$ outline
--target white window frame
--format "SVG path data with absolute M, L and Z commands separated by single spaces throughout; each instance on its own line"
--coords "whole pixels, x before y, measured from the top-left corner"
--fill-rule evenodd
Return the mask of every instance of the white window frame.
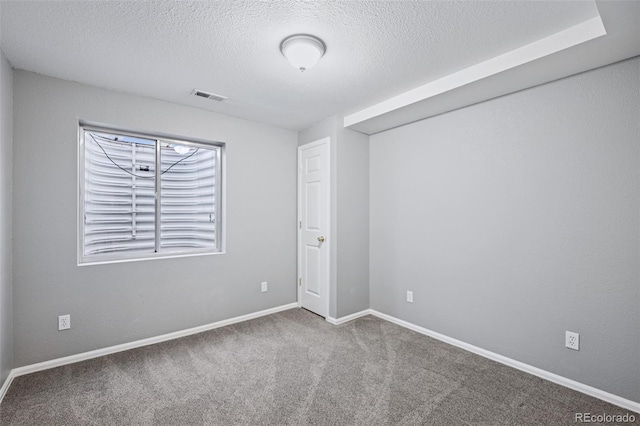
M 101 125 L 79 120 L 78 129 L 78 168 L 77 172 L 78 190 L 78 215 L 77 262 L 78 266 L 159 259 L 220 254 L 225 253 L 225 175 L 226 165 L 225 150 L 226 146 L 224 142 L 204 140 L 149 132 L 133 131 L 113 126 Z M 151 139 L 156 141 L 156 147 L 163 143 L 178 144 L 196 148 L 215 149 L 216 153 L 215 173 L 216 239 L 214 248 L 198 249 L 181 248 L 175 249 L 165 249 L 151 253 L 125 253 L 121 252 L 84 256 L 84 240 L 85 176 L 85 131 L 90 131 L 127 136 L 135 138 Z M 155 176 L 156 188 L 155 192 L 156 196 L 156 238 L 158 238 L 161 212 L 158 207 L 161 203 L 160 174 L 160 167 L 156 166 L 156 172 Z M 160 164 L 160 149 L 156 148 L 156 164 Z

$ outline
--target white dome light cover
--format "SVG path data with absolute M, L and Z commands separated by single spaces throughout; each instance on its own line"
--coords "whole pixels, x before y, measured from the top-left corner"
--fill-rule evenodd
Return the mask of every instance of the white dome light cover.
M 324 42 L 317 37 L 305 34 L 299 34 L 290 36 L 283 40 L 280 47 L 282 53 L 294 67 L 303 72 L 313 67 L 324 54 L 326 50 Z

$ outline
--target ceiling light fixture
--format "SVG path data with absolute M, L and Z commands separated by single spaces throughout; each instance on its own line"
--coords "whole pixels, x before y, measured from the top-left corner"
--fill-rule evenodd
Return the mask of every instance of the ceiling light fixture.
M 287 37 L 283 40 L 280 46 L 281 52 L 293 66 L 303 72 L 313 67 L 324 54 L 326 50 L 324 42 L 315 36 L 304 34 L 298 34 Z

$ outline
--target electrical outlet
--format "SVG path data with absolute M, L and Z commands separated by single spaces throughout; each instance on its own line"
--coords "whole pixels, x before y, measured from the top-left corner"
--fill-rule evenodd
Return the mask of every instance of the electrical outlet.
M 407 296 L 406 294 L 407 302 L 409 303 L 413 303 L 413 292 L 411 291 L 407 291 Z
M 63 330 L 70 329 L 70 314 L 66 314 L 68 315 L 62 315 L 58 317 L 58 331 Z
M 574 332 L 566 331 L 565 338 L 565 346 L 570 349 L 577 350 L 579 350 L 579 334 Z
M 267 292 L 268 281 L 267 283 L 266 281 L 261 283 L 261 291 L 263 292 Z

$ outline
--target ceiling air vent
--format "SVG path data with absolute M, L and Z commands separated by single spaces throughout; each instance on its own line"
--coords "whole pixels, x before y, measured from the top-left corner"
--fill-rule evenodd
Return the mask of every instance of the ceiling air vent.
M 204 98 L 217 101 L 223 101 L 227 99 L 229 99 L 225 96 L 224 96 L 204 91 L 196 89 L 195 88 L 192 92 L 193 95 Z

